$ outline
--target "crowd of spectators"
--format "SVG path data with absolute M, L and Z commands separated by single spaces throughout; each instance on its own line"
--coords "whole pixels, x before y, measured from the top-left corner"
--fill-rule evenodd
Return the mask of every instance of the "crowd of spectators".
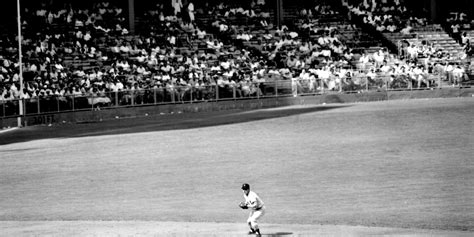
M 244 39 L 238 36 L 243 35 L 240 31 L 235 38 L 242 40 L 258 39 L 257 44 L 268 59 L 275 62 L 280 70 L 274 73 L 286 79 L 293 79 L 298 88 L 307 92 L 312 92 L 323 89 L 334 90 L 364 90 L 367 82 L 366 78 L 374 85 L 379 88 L 405 88 L 413 86 L 420 87 L 433 87 L 436 83 L 431 75 L 434 65 L 423 65 L 407 64 L 402 61 L 395 63 L 387 63 L 393 60 L 394 56 L 389 54 L 385 48 L 371 54 L 362 52 L 355 52 L 346 46 L 338 31 L 353 27 L 350 23 L 333 25 L 318 22 L 318 16 L 314 16 L 312 12 L 320 6 L 313 8 L 300 10 L 300 20 L 296 30 L 290 30 L 286 26 L 273 30 L 264 30 L 260 37 L 250 32 L 244 34 L 249 36 Z M 328 7 L 324 7 L 326 15 L 338 15 L 337 11 Z M 300 37 L 303 32 L 310 32 L 306 37 Z M 357 61 L 354 66 L 353 61 Z
M 413 28 L 417 26 L 423 26 L 427 24 L 427 19 L 423 17 L 417 17 L 404 5 L 398 0 L 391 1 L 369 0 L 362 0 L 355 3 L 348 4 L 348 0 L 342 3 L 348 8 L 350 13 L 351 13 L 362 18 L 363 23 L 372 25 L 377 30 L 381 32 L 401 32 L 405 34 L 410 34 Z
M 212 6 L 195 6 L 189 0 L 184 7 L 181 0 L 173 0 L 171 5 L 157 4 L 149 9 L 140 17 L 147 30 L 131 35 L 126 27 L 122 8 L 107 2 L 94 3 L 90 8 L 75 8 L 71 5 L 51 9 L 43 5 L 35 10 L 25 9 L 22 25 L 25 33 L 22 41 L 24 57 L 24 91 L 20 93 L 18 53 L 15 37 L 5 37 L 1 42 L 3 50 L 0 54 L 0 101 L 12 101 L 18 98 L 32 100 L 53 96 L 63 103 L 70 103 L 69 98 L 85 96 L 89 105 L 100 104 L 122 104 L 193 100 L 206 100 L 214 98 L 260 96 L 270 89 L 268 83 L 281 79 L 291 81 L 296 91 L 315 93 L 320 90 L 344 90 L 359 91 L 365 89 L 368 81 L 379 88 L 390 87 L 433 86 L 435 82 L 430 73 L 441 73 L 454 82 L 459 80 L 461 72 L 449 69 L 449 65 L 426 63 L 422 65 L 399 62 L 393 63 L 393 57 L 384 48 L 373 53 L 355 52 L 349 48 L 339 34 L 341 27 L 353 27 L 349 24 L 337 26 L 318 23 L 317 19 L 322 16 L 339 15 L 337 11 L 326 5 L 318 5 L 300 12 L 298 24 L 290 28 L 284 25 L 277 28 L 271 24 L 270 13 L 263 0 L 251 1 L 250 7 L 230 6 L 223 2 Z M 196 23 L 195 14 L 213 16 L 208 27 Z M 93 63 L 88 66 L 75 66 L 74 62 L 88 61 Z
M 25 7 L 22 19 L 22 34 L 23 63 L 24 91 L 20 94 L 18 51 L 16 44 L 17 38 L 7 36 L 2 39 L 2 51 L 0 56 L 2 60 L 0 79 L 1 85 L 1 100 L 13 100 L 21 95 L 25 99 L 42 97 L 75 95 L 100 91 L 100 86 L 93 87 L 90 78 L 85 77 L 86 72 L 65 67 L 64 58 L 69 57 L 80 59 L 87 58 L 101 60 L 106 60 L 108 56 L 97 48 L 94 38 L 96 33 L 103 32 L 112 35 L 128 35 L 127 29 L 123 27 L 125 19 L 121 8 L 112 5 L 108 2 L 94 3 L 91 8 L 74 8 L 70 5 L 61 6 L 57 8 L 47 7 L 43 4 L 33 11 Z
M 418 62 L 422 63 L 426 61 L 458 61 L 463 60 L 468 58 L 467 54 L 463 52 L 459 54 L 454 54 L 434 45 L 434 43 L 428 40 L 423 40 L 415 38 L 411 39 L 405 39 L 399 42 L 400 53 L 400 57 L 408 61 Z
M 268 13 L 260 12 L 261 16 L 255 19 L 249 23 L 249 19 L 232 21 L 226 20 L 229 11 L 224 4 L 217 13 L 212 24 L 220 34 L 225 34 L 234 39 L 241 44 L 257 51 L 261 59 L 266 62 L 264 66 L 268 68 L 269 79 L 274 78 L 280 78 L 289 80 L 294 79 L 298 81 L 310 79 L 314 80 L 318 79 L 317 82 L 312 82 L 309 91 L 314 92 L 319 88 L 319 90 L 324 88 L 329 90 L 341 88 L 341 83 L 330 76 L 334 70 L 339 71 L 344 67 L 348 67 L 353 55 L 350 52 L 348 48 L 341 40 L 335 28 L 330 26 L 322 27 L 311 22 L 321 15 L 333 15 L 338 13 L 327 6 L 317 5 L 306 10 L 298 17 L 307 23 L 296 24 L 293 29 L 285 25 L 277 28 L 265 24 L 261 24 L 263 15 L 269 15 Z M 318 14 L 308 13 L 313 11 L 318 12 Z M 311 32 L 312 37 L 308 34 L 304 32 Z M 319 9 L 324 9 L 324 11 L 319 11 Z M 246 18 L 243 14 L 241 18 Z M 338 71 L 334 74 L 340 74 Z
M 149 27 L 146 33 L 128 37 L 128 31 L 118 23 L 113 31 L 104 24 L 95 24 L 99 22 L 93 17 L 95 11 L 81 10 L 59 11 L 61 15 L 74 15 L 71 19 L 64 22 L 64 18 L 48 21 L 46 16 L 50 15 L 47 10 L 37 10 L 41 14 L 33 13 L 23 21 L 25 31 L 29 30 L 29 19 L 38 25 L 45 26 L 46 30 L 23 40 L 23 45 L 27 56 L 24 62 L 25 88 L 22 97 L 27 99 L 53 95 L 61 98 L 84 95 L 102 98 L 88 102 L 90 103 L 100 102 L 127 103 L 134 98 L 136 104 L 148 99 L 144 89 L 157 90 L 158 102 L 166 99 L 179 101 L 191 96 L 194 100 L 202 100 L 215 97 L 215 85 L 220 86 L 220 97 L 233 92 L 233 88 L 237 88 L 237 95 L 246 96 L 254 95 L 262 92 L 253 82 L 261 80 L 264 70 L 262 61 L 250 60 L 250 53 L 244 50 L 236 51 L 234 47 L 226 47 L 219 39 L 214 38 L 196 25 L 191 13 L 187 19 L 175 8 L 171 14 L 159 3 L 155 8 L 149 10 L 143 17 Z M 5 45 L 10 44 L 6 52 L 2 53 L 1 100 L 12 100 L 20 97 L 17 55 L 13 40 L 1 42 Z M 62 59 L 68 56 L 81 60 L 89 58 L 102 63 L 92 68 L 68 68 L 63 65 Z M 121 10 L 104 2 L 92 7 L 99 11 L 105 6 L 107 12 L 112 12 L 111 19 L 121 18 Z M 73 25 L 72 32 L 55 33 L 53 24 Z M 122 101 L 112 101 L 114 96 L 104 96 L 109 92 L 119 92 L 130 93 L 130 96 L 121 96 Z M 204 42 L 204 47 L 193 44 L 196 42 Z M 189 13 L 192 8 L 188 2 L 187 7 Z M 80 19 L 86 20 L 79 23 Z M 104 36 L 97 39 L 98 35 Z
M 427 26 L 427 19 L 422 17 L 418 17 L 399 1 L 389 1 L 364 0 L 360 1 L 344 1 L 343 4 L 351 14 L 358 16 L 363 24 L 369 25 L 378 31 L 391 33 L 398 32 L 406 36 L 411 40 L 404 40 L 400 41 L 398 46 L 400 53 L 399 57 L 407 64 L 414 64 L 418 67 L 428 68 L 430 66 L 441 64 L 446 68 L 450 64 L 457 68 L 458 66 L 464 70 L 469 69 L 464 65 L 464 60 L 468 59 L 471 54 L 471 47 L 465 33 L 463 38 L 465 51 L 458 55 L 436 46 L 428 40 L 422 40 L 412 37 L 414 28 L 422 28 Z M 460 80 L 451 80 L 455 77 L 448 77 L 448 73 L 442 72 L 443 78 L 453 85 L 459 84 Z M 463 75 L 455 78 L 467 78 L 467 74 L 465 71 Z M 459 20 L 459 13 L 455 18 Z M 461 18 L 467 17 L 462 14 Z M 453 22 L 456 22 L 453 18 Z

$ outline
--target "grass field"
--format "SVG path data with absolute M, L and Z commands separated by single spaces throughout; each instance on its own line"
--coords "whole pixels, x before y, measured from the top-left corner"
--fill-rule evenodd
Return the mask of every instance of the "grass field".
M 42 126 L 26 128 L 0 133 L 0 221 L 89 221 L 154 221 L 224 223 L 244 223 L 247 213 L 238 209 L 237 204 L 242 200 L 241 183 L 248 182 L 266 203 L 267 213 L 262 220 L 263 229 L 266 224 L 336 225 L 458 231 L 474 234 L 474 98 L 391 101 L 337 105 L 298 106 L 252 111 L 237 111 L 167 115 L 87 124 Z

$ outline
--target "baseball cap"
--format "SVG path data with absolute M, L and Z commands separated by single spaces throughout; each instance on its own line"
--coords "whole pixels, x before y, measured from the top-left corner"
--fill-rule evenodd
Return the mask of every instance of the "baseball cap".
M 246 183 L 242 184 L 242 185 L 241 189 L 244 190 L 249 190 L 250 189 L 250 185 Z

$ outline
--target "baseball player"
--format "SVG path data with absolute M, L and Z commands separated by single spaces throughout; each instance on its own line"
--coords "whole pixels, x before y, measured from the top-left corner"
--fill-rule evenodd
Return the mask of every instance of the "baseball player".
M 250 185 L 246 183 L 244 183 L 241 188 L 242 188 L 244 195 L 245 202 L 241 202 L 240 207 L 244 209 L 250 209 L 249 217 L 247 220 L 247 222 L 250 228 L 250 230 L 249 234 L 256 234 L 257 236 L 261 236 L 259 228 L 257 223 L 258 219 L 264 215 L 265 213 L 265 208 L 264 203 L 260 197 L 254 192 L 250 190 Z

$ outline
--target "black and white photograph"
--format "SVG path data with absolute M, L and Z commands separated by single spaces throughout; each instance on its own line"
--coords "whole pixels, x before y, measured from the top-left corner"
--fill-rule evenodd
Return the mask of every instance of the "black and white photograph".
M 474 236 L 474 0 L 82 0 L 2 0 L 0 11 L 0 237 L 36 236 L 265 236 L 269 237 L 312 236 Z

